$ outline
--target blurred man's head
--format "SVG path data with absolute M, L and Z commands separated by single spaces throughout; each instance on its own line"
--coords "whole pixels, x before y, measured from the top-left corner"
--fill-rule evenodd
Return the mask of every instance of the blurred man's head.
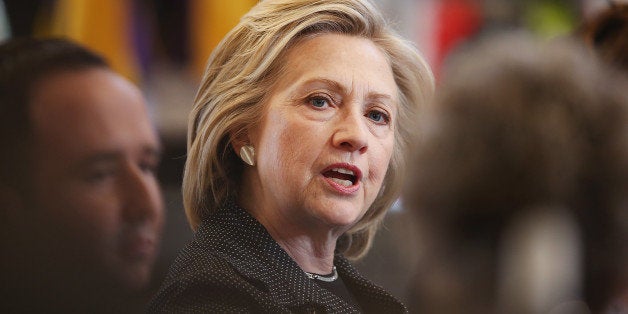
M 2 174 L 0 178 L 0 197 L 3 219 L 2 246 L 12 254 L 3 271 L 10 271 L 17 276 L 28 273 L 22 289 L 61 289 L 77 295 L 90 290 L 98 294 L 117 293 L 126 294 L 140 290 L 147 285 L 157 251 L 163 219 L 163 205 L 155 171 L 159 162 L 160 145 L 141 93 L 134 85 L 109 69 L 102 59 L 81 47 L 65 41 L 30 39 L 6 43 L 0 47 L 0 136 L 2 140 Z M 55 295 L 56 291 L 46 292 Z
M 425 242 L 431 254 L 420 261 L 421 277 L 417 282 L 418 294 L 426 300 L 421 304 L 436 313 L 548 313 L 575 300 L 582 300 L 597 314 L 625 289 L 626 277 L 628 216 L 626 212 L 628 184 L 628 99 L 623 81 L 610 73 L 578 43 L 558 41 L 549 42 L 514 34 L 505 36 L 488 39 L 461 51 L 457 58 L 451 59 L 440 86 L 436 104 L 431 112 L 426 112 L 428 126 L 414 162 L 416 166 L 407 186 L 404 201 L 415 212 L 424 235 L 416 240 Z

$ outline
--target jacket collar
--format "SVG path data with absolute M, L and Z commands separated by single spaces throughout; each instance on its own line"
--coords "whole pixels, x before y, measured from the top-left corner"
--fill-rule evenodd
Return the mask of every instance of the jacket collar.
M 241 275 L 259 288 L 268 291 L 277 302 L 291 308 L 302 308 L 314 304 L 332 305 L 327 310 L 346 312 L 352 312 L 357 310 L 338 296 L 321 287 L 307 277 L 302 269 L 272 237 L 262 225 L 244 209 L 237 205 L 232 201 L 228 201 L 216 212 L 203 221 L 198 231 L 199 242 L 210 250 L 220 255 L 232 265 Z M 336 253 L 334 262 L 339 274 L 361 304 L 371 301 L 375 298 L 379 302 L 385 301 L 391 305 L 399 307 L 405 313 L 405 307 L 386 291 L 362 277 L 342 254 Z

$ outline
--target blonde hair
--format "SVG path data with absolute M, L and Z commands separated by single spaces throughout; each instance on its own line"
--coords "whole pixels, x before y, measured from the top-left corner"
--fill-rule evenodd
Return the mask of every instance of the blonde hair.
M 183 196 L 186 213 L 192 229 L 196 230 L 201 220 L 218 209 L 221 204 L 230 197 L 237 198 L 237 188 L 242 176 L 243 164 L 230 146 L 231 138 L 246 134 L 247 130 L 258 123 L 262 115 L 265 96 L 284 70 L 281 65 L 286 51 L 301 39 L 328 33 L 336 33 L 362 37 L 372 40 L 388 56 L 399 91 L 399 116 L 395 130 L 395 149 L 379 195 L 361 220 L 339 239 L 338 249 L 350 258 L 359 258 L 368 251 L 374 234 L 387 209 L 391 206 L 400 193 L 408 148 L 413 140 L 419 105 L 427 102 L 434 88 L 433 77 L 428 65 L 411 44 L 400 37 L 387 23 L 375 7 L 366 0 L 266 0 L 260 2 L 243 17 L 238 25 L 227 34 L 210 56 L 189 120 L 188 153 L 183 182 Z

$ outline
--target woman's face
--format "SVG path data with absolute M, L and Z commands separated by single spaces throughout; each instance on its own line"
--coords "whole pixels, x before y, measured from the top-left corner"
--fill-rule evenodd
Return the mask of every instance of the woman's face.
M 360 219 L 378 195 L 392 155 L 397 114 L 397 86 L 385 54 L 371 41 L 363 38 L 336 34 L 325 34 L 303 41 L 291 48 L 286 57 L 284 74 L 270 92 L 262 122 L 256 132 L 252 132 L 249 137 L 256 150 L 256 167 L 248 167 L 249 200 L 244 203 L 260 220 L 280 222 L 279 226 L 305 228 L 330 228 L 344 232 Z

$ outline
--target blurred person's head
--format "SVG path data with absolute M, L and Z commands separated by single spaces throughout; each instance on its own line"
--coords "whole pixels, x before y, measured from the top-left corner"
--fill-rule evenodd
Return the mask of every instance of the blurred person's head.
M 349 0 L 319 1 L 286 1 L 262 1 L 249 12 L 218 46 L 210 57 L 191 115 L 188 142 L 189 148 L 183 186 L 185 209 L 192 228 L 196 229 L 200 221 L 215 211 L 228 197 L 240 201 L 264 193 L 251 192 L 261 186 L 265 193 L 299 202 L 309 196 L 298 190 L 307 173 L 320 164 L 335 162 L 356 163 L 365 174 L 361 185 L 356 183 L 355 175 L 350 186 L 360 186 L 360 191 L 352 194 L 366 195 L 357 208 L 352 208 L 349 221 L 340 222 L 343 233 L 339 240 L 339 250 L 352 259 L 367 252 L 378 223 L 399 194 L 406 161 L 405 154 L 414 137 L 413 128 L 419 107 L 430 96 L 433 85 L 431 73 L 426 63 L 413 46 L 394 32 L 375 7 L 367 1 Z M 354 139 L 333 143 L 331 138 L 341 138 L 342 134 L 330 132 L 341 124 L 336 117 L 326 125 L 326 130 L 309 127 L 308 131 L 294 132 L 296 123 L 305 124 L 309 119 L 305 116 L 283 114 L 278 117 L 295 117 L 290 129 L 280 128 L 286 119 L 273 122 L 278 102 L 286 109 L 288 101 L 296 103 L 298 98 L 306 103 L 312 97 L 322 104 L 342 108 L 342 114 L 351 105 L 360 104 L 361 116 L 360 123 L 369 125 L 369 132 L 366 126 L 351 125 L 350 131 L 367 137 L 371 148 L 361 147 L 353 150 Z M 244 164 L 239 156 L 243 145 L 255 148 L 251 165 Z M 386 129 L 385 141 L 373 134 L 373 128 Z M 291 207 L 304 214 L 308 206 L 286 206 L 282 204 L 274 208 Z M 336 197 L 333 206 L 326 206 L 330 212 L 339 207 L 341 197 Z M 365 60 L 365 56 L 372 57 L 366 64 L 357 65 L 346 61 Z M 356 70 L 361 73 L 352 84 L 351 77 Z M 284 167 L 268 166 L 273 159 Z M 387 147 L 377 154 L 380 141 Z M 382 90 L 388 94 L 386 100 L 379 94 Z M 383 160 L 383 166 L 373 163 Z M 332 50 L 327 54 L 321 47 Z M 304 85 L 296 91 L 296 84 Z
M 551 310 L 564 310 L 571 300 L 584 300 L 594 312 L 601 311 L 626 285 L 628 211 L 626 207 L 628 156 L 628 98 L 622 88 L 626 82 L 617 81 L 579 45 L 568 42 L 543 43 L 518 35 L 488 40 L 464 51 L 449 63 L 432 112 L 427 115 L 425 137 L 419 148 L 404 196 L 404 204 L 416 213 L 420 230 L 427 230 L 422 238 L 428 248 L 419 265 L 416 300 L 420 310 L 431 313 L 545 313 Z
M 32 290 L 34 295 L 22 296 L 34 307 L 45 305 L 69 306 L 65 297 L 75 297 L 73 308 L 95 301 L 91 297 L 106 303 L 110 296 L 134 294 L 147 287 L 159 244 L 163 217 L 163 206 L 155 171 L 159 162 L 160 146 L 156 132 L 150 121 L 143 96 L 133 84 L 110 69 L 101 57 L 76 44 L 60 39 L 17 39 L 0 44 L 0 135 L 2 146 L 0 157 L 0 203 L 2 219 L 3 283 L 2 291 L 16 294 Z M 16 300 L 2 300 L 5 304 Z
M 616 1 L 608 1 L 609 6 L 585 21 L 578 30 L 578 34 L 588 46 L 592 48 L 601 59 L 615 67 L 624 73 L 628 73 L 628 2 Z

